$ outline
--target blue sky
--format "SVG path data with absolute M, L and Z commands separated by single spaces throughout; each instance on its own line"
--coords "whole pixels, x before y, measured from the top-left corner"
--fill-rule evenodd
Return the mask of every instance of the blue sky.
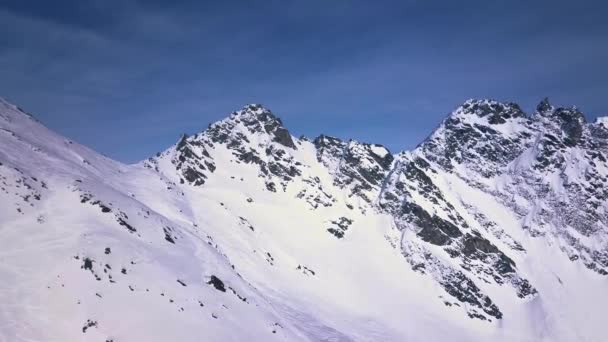
M 54 1 L 5 1 L 0 1 L 0 95 L 37 116 L 45 125 L 118 160 L 132 162 L 143 159 L 174 144 L 180 133 L 194 133 L 248 103 L 262 103 L 279 115 L 293 134 L 314 137 L 321 133 L 387 145 L 393 151 L 412 148 L 426 137 L 453 108 L 469 98 L 491 98 L 516 102 L 529 111 L 546 95 L 557 105 L 577 105 L 590 119 L 608 114 L 608 6 L 601 1 L 360 1 L 350 0 L 312 1 L 267 0 L 253 1 L 112 1 L 106 0 Z

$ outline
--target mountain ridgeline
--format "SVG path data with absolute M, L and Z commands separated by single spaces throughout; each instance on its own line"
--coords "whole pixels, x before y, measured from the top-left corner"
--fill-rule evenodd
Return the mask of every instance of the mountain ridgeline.
M 578 109 L 555 107 L 545 98 L 530 115 L 516 104 L 487 100 L 469 100 L 454 110 L 425 141 L 412 150 L 393 154 L 385 146 L 321 135 L 313 139 L 292 136 L 279 118 L 259 104 L 248 105 L 193 136 L 182 136 L 174 146 L 135 165 L 120 164 L 50 131 L 22 110 L 4 101 L 0 102 L 0 198 L 6 205 L 0 210 L 5 264 L 0 276 L 11 281 L 0 292 L 0 317 L 27 325 L 11 324 L 0 336 L 57 339 L 159 340 L 177 336 L 189 341 L 201 336 L 222 339 L 366 341 L 370 340 L 537 341 L 600 341 L 602 334 L 601 318 L 590 318 L 608 306 L 608 119 L 588 122 Z M 78 325 L 76 329 L 53 326 L 35 309 L 10 309 L 33 302 L 44 292 L 47 314 Z M 149 327 L 139 317 L 163 320 L 165 328 Z M 23 297 L 14 297 L 8 287 L 26 283 Z M 134 315 L 123 307 L 151 307 Z M 121 329 L 121 322 L 128 322 L 140 331 Z

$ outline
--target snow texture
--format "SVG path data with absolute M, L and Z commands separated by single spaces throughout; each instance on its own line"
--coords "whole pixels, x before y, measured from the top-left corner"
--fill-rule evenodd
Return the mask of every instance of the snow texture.
M 555 108 L 545 99 L 530 116 L 513 103 L 470 99 L 456 109 L 417 149 L 392 154 L 383 146 L 321 135 L 312 141 L 291 136 L 278 117 L 261 105 L 249 105 L 193 136 L 184 136 L 162 153 L 134 165 L 122 164 L 53 132 L 14 105 L 0 99 L 0 341 L 412 341 L 605 341 L 603 313 L 608 304 L 608 125 L 605 118 L 589 124 L 576 108 Z

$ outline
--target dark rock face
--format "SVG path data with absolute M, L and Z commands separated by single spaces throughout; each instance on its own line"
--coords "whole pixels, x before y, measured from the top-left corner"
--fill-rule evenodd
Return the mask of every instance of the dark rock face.
M 523 113 L 518 105 L 511 103 L 502 103 L 490 100 L 468 100 L 443 122 L 441 127 L 424 142 L 420 146 L 429 160 L 437 163 L 447 170 L 451 170 L 457 164 L 462 164 L 484 177 L 491 177 L 497 175 L 504 166 L 521 154 L 532 142 L 531 137 L 533 133 L 532 121 Z M 501 127 L 507 124 L 520 126 L 515 132 L 504 133 Z
M 212 285 L 215 289 L 222 292 L 226 292 L 226 289 L 224 284 L 223 281 L 214 275 L 212 275 L 207 283 L 208 284 Z
M 82 268 L 86 270 L 92 270 L 93 268 L 93 262 L 90 258 L 86 258 L 83 260 L 83 264 Z
M 589 131 L 593 141 L 597 143 L 597 148 L 605 151 L 608 150 L 608 119 L 605 123 L 600 122 L 589 125 Z
M 481 100 L 483 101 L 468 101 L 461 107 L 466 110 L 467 114 L 473 114 L 479 117 L 487 117 L 490 124 L 502 124 L 506 123 L 508 119 L 515 118 L 525 118 L 525 114 L 517 104 L 513 103 L 502 103 L 494 101 Z
M 175 237 L 173 232 L 173 228 L 166 226 L 167 227 L 163 227 L 163 231 L 165 240 L 170 243 L 175 244 L 176 242 L 176 237 Z
M 317 159 L 328 167 L 335 174 L 334 185 L 344 188 L 349 188 L 352 196 L 356 196 L 363 199 L 367 202 L 371 202 L 370 193 L 371 191 L 380 187 L 390 168 L 394 157 L 387 149 L 380 145 L 361 143 L 354 141 L 345 142 L 337 138 L 321 135 L 314 140 L 313 143 L 317 150 Z
M 403 215 L 411 215 L 411 222 L 420 228 L 420 230 L 417 234 L 423 240 L 432 244 L 442 246 L 450 244 L 452 240 L 461 236 L 462 236 L 462 232 L 453 224 L 435 215 L 432 216 L 415 203 L 407 202 L 403 204 L 402 211 Z
M 557 137 L 557 139 L 562 141 L 566 146 L 573 147 L 579 143 L 583 137 L 583 133 L 584 127 L 587 123 L 583 114 L 575 108 L 555 108 L 548 103 L 548 99 L 546 99 L 537 106 L 537 112 L 534 118 L 539 122 L 539 124 L 551 130 Z M 543 123 L 541 118 L 546 118 L 545 122 Z M 560 129 L 554 129 L 553 127 L 558 128 Z
M 179 181 L 184 184 L 184 180 L 190 184 L 196 186 L 200 186 L 204 184 L 207 178 L 207 173 L 211 173 L 215 171 L 215 165 L 206 148 L 208 147 L 204 143 L 193 138 L 183 135 L 175 146 L 175 155 L 172 161 L 175 166 L 177 171 L 184 177 Z
M 473 309 L 468 312 L 469 317 L 484 320 L 488 319 L 484 315 L 477 312 L 476 308 L 481 309 L 484 313 L 497 319 L 501 319 L 503 315 L 499 308 L 496 306 L 488 296 L 483 294 L 473 281 L 467 277 L 461 272 L 456 272 L 454 273 L 449 273 L 447 277 L 441 283 L 448 294 L 454 297 L 462 303 L 466 303 L 474 307 Z
M 467 234 L 463 240 L 463 247 L 462 252 L 467 256 L 471 256 L 477 253 L 487 254 L 488 253 L 497 253 L 499 252 L 498 248 L 485 239 L 481 238 L 478 234 L 475 235 Z M 508 259 L 509 263 L 515 266 L 512 260 Z
M 555 115 L 560 118 L 561 122 L 560 127 L 566 136 L 565 143 L 569 146 L 576 146 L 582 138 L 583 134 L 583 125 L 587 122 L 582 114 L 582 113 L 577 110 L 568 110 L 560 108 L 556 111 Z
M 251 133 L 259 133 L 264 132 L 272 137 L 272 140 L 292 149 L 297 149 L 288 130 L 283 126 L 281 120 L 275 116 L 270 110 L 264 108 L 260 105 L 252 104 L 243 108 L 243 110 L 232 115 L 240 120 L 241 120 Z
M 554 107 L 550 104 L 549 99 L 545 97 L 537 106 L 536 109 L 537 113 L 540 113 L 541 115 L 545 113 L 549 113 L 553 111 Z
M 294 148 L 292 149 L 297 149 L 288 131 L 284 128 L 281 127 L 276 129 L 273 133 L 274 133 L 274 137 L 273 141 L 275 141 L 287 147 Z
M 120 217 L 118 217 L 117 220 L 119 224 L 120 225 L 126 228 L 129 232 L 134 233 L 137 231 L 134 227 L 127 222 L 124 218 Z
M 335 220 L 330 222 L 332 226 L 326 230 L 329 232 L 333 235 L 339 239 L 343 238 L 346 232 L 350 226 L 353 222 L 354 221 L 350 219 L 345 217 L 341 217 L 337 220 Z
M 478 260 L 490 265 L 497 273 L 494 277 L 494 279 L 498 284 L 503 282 L 503 277 L 509 277 L 516 272 L 515 267 L 516 266 L 515 262 L 504 253 L 477 232 L 473 231 L 472 234 L 468 233 L 462 238 L 460 251 L 466 259 L 464 264 L 469 263 L 473 260 Z

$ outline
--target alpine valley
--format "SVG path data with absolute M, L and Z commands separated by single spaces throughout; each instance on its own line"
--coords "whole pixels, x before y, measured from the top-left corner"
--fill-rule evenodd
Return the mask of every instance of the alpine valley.
M 122 164 L 53 132 L 18 107 L 0 99 L 0 341 L 499 341 L 606 341 L 606 311 L 608 307 L 608 117 L 589 123 L 578 109 L 555 107 L 544 99 L 533 114 L 524 113 L 517 104 L 485 100 L 469 100 L 454 110 L 425 141 L 413 150 L 394 153 L 379 145 L 321 135 L 313 139 L 293 137 L 277 116 L 260 105 L 249 105 L 193 136 L 182 136 L 173 147 L 134 165 Z

